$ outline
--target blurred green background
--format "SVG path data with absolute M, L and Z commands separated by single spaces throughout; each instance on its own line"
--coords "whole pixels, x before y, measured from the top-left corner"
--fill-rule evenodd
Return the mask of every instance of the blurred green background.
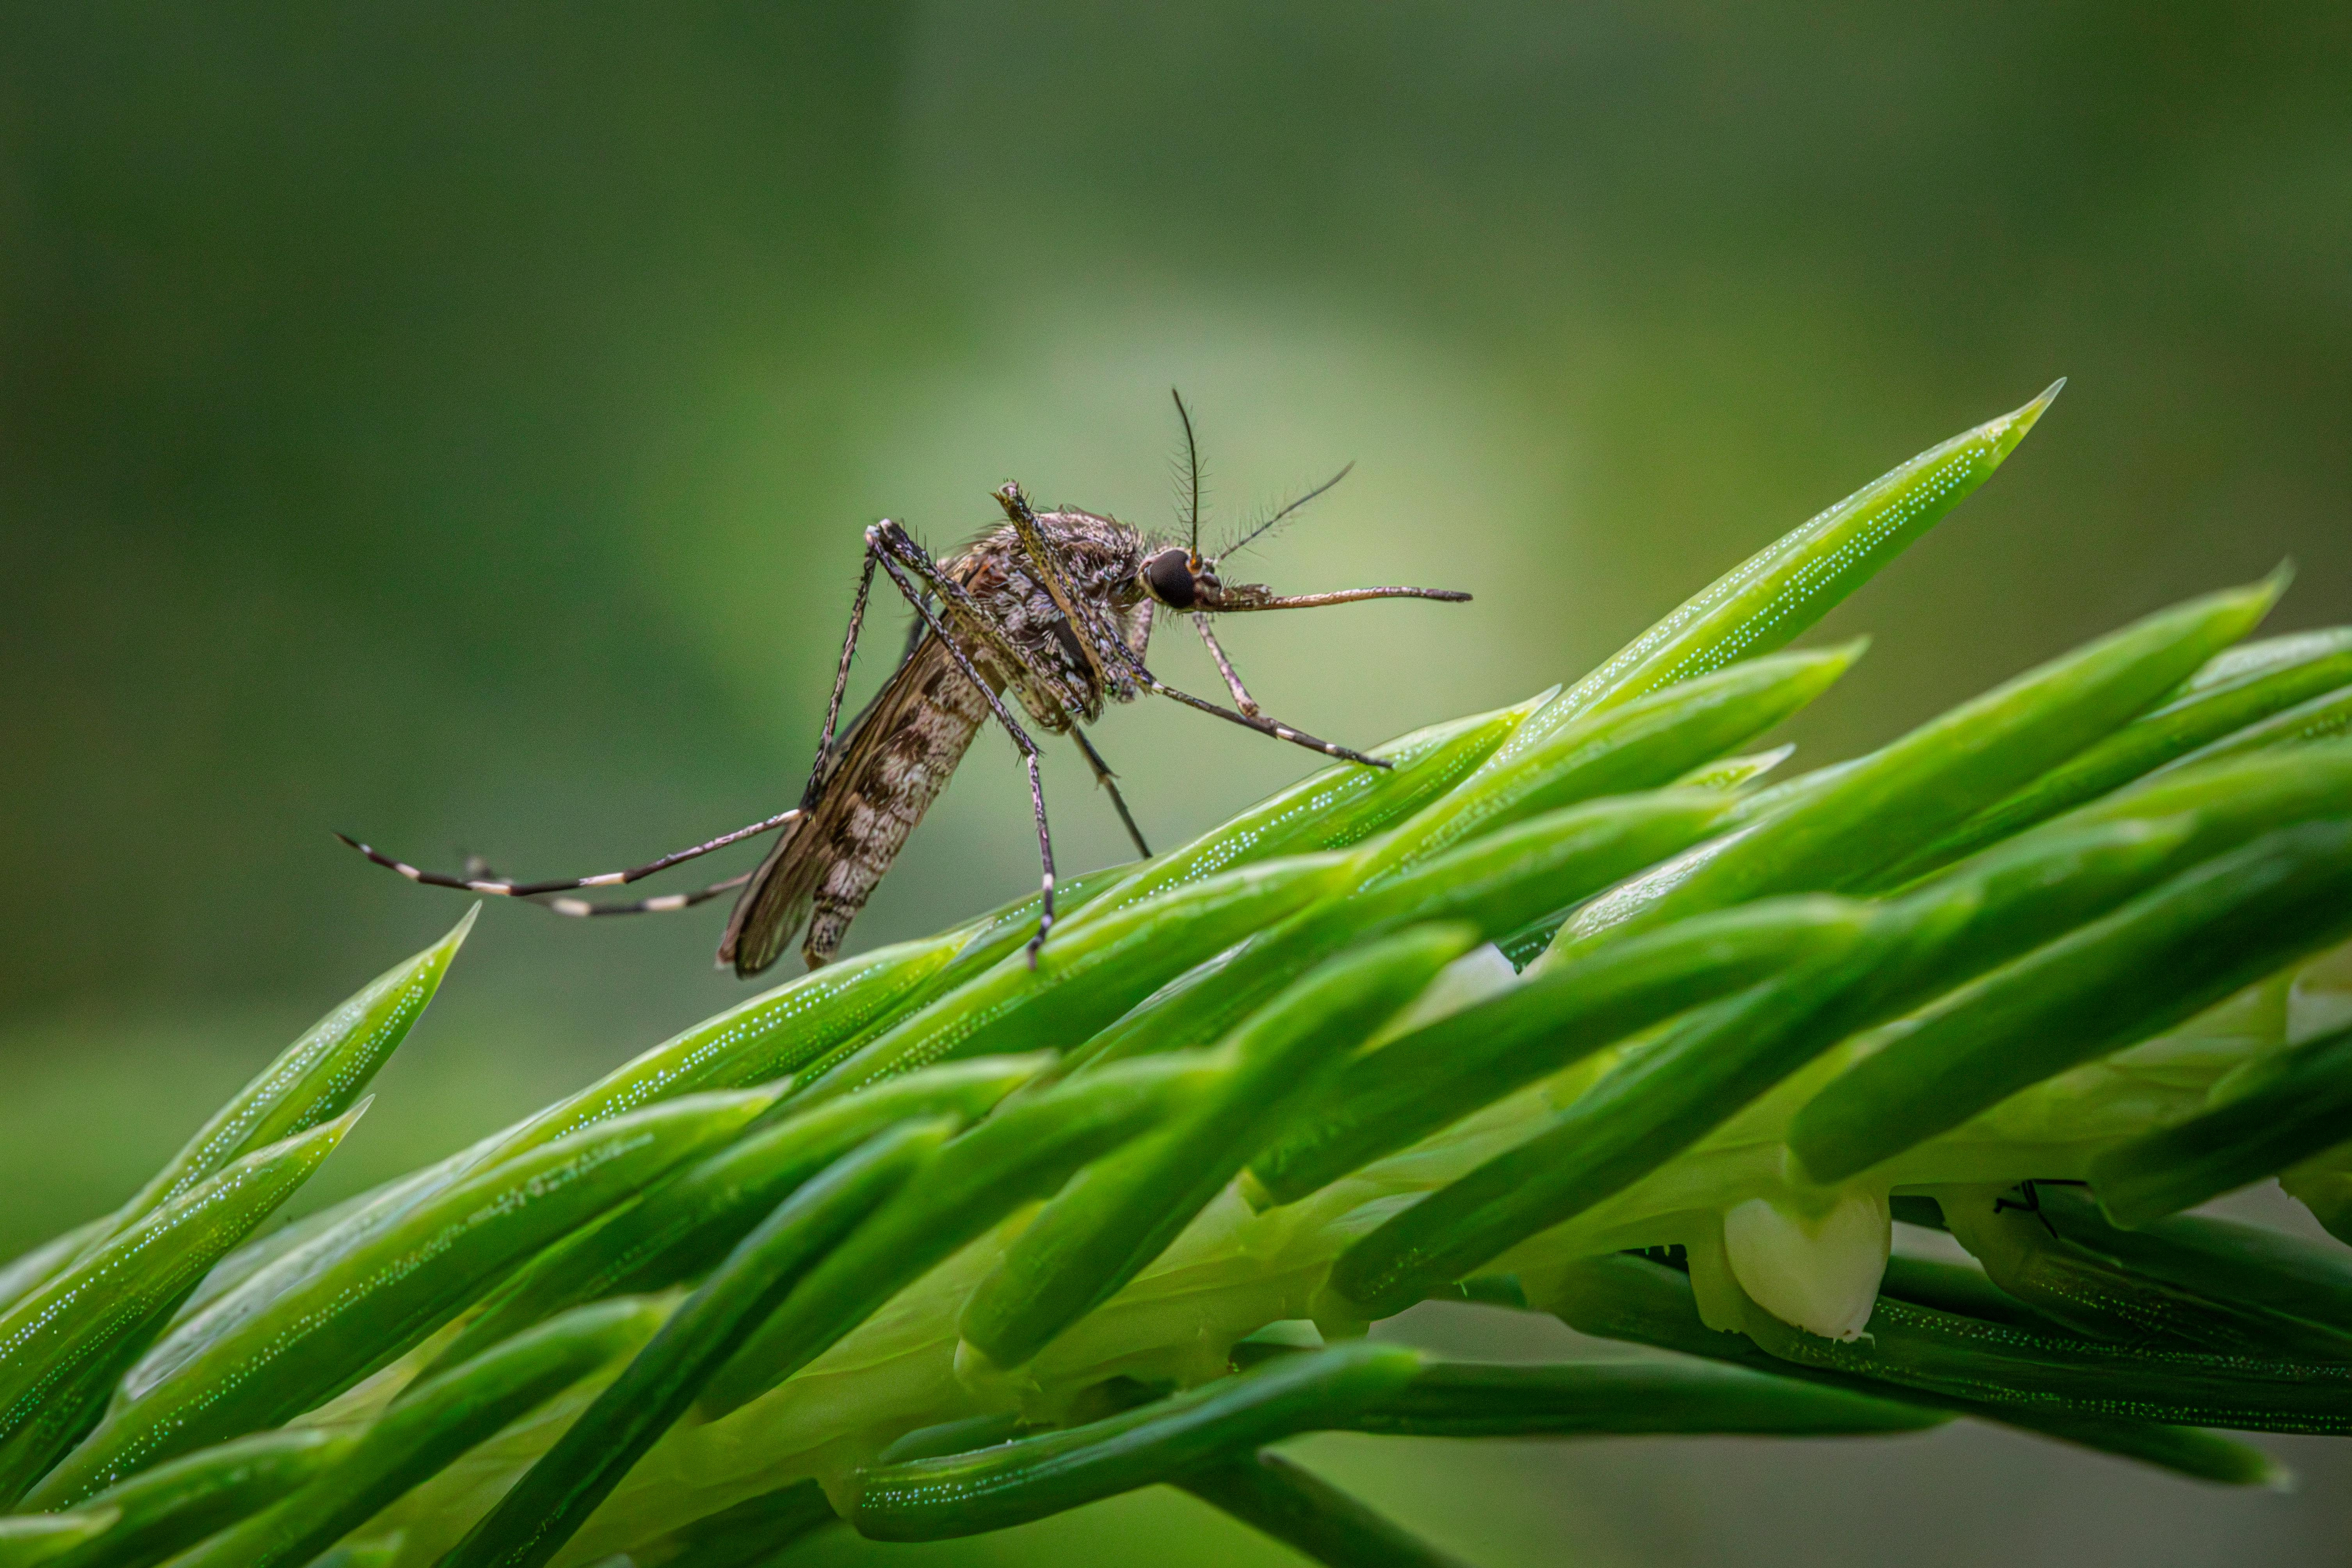
M 776 810 L 804 773 L 866 524 L 887 511 L 944 547 L 989 521 L 997 482 L 1168 527 L 1171 383 L 1197 407 L 1217 528 L 1358 459 L 1355 476 L 1254 561 L 1285 588 L 1420 580 L 1473 590 L 1474 606 L 1374 605 L 1237 626 L 1229 646 L 1272 711 L 1360 744 L 1570 679 L 1726 565 L 1889 465 L 2069 375 L 2071 389 L 2003 474 L 1825 628 L 1878 638 L 1856 676 L 1792 731 L 1815 762 L 1850 752 L 2127 616 L 2297 559 L 2280 627 L 2352 619 L 2352 10 L 2308 5 L 1323 5 L 6 6 L 0 64 L 0 851 L 12 916 L 0 965 L 0 1250 L 107 1206 L 308 1019 L 463 910 L 360 864 L 327 837 L 337 826 L 432 863 L 475 850 L 525 876 L 604 870 Z M 2299 1497 L 2225 1497 L 1991 1432 L 1892 1443 L 1478 1449 L 1326 1440 L 1307 1452 L 1483 1563 L 2006 1563 L 2336 1562 L 2352 1466 L 2307 1443 Z M 511 1117 L 745 993 L 709 967 L 718 912 L 581 925 L 495 907 L 318 1196 L 349 1191 Z M 854 933 L 859 946 L 932 929 L 1023 891 L 1034 875 L 1019 770 L 985 739 Z M 1154 840 L 1174 842 L 1305 771 L 1302 755 L 1160 703 L 1113 714 L 1098 733 Z M 1172 1499 L 1139 1497 L 951 1557 L 1281 1561 Z M 1066 868 L 1119 856 L 1118 827 L 1069 754 L 1047 776 Z M 1458 1313 L 1405 1327 L 1465 1351 L 1538 1331 Z M 1215 677 L 1184 632 L 1157 661 L 1203 689 Z

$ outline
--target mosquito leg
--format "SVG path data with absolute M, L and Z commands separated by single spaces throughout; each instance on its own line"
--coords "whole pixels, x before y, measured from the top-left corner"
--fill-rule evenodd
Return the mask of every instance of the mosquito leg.
M 887 549 L 884 524 L 868 531 L 869 551 L 941 643 L 1023 753 L 1028 774 L 1042 866 L 1040 923 L 1026 950 L 1029 965 L 1035 968 L 1038 952 L 1054 921 L 1055 859 L 1043 793 L 1039 749 L 982 676 L 897 560 Z
M 802 804 L 803 810 L 814 807 L 835 742 L 845 688 L 862 627 L 877 562 L 871 548 L 866 551 L 830 697 L 824 724 Z
M 1053 919 L 1051 889 L 1054 874 L 1050 841 L 1044 813 L 1038 752 L 999 697 L 977 674 L 961 647 L 943 626 L 942 612 L 950 605 L 967 617 L 971 631 L 998 656 L 1026 673 L 1038 687 L 1057 696 L 1066 710 L 1075 711 L 1080 700 L 1060 671 L 1041 666 L 1032 654 L 1006 634 L 992 613 L 981 605 L 896 522 L 886 518 L 868 531 L 868 544 L 914 608 L 922 625 L 939 638 L 987 701 L 992 712 L 1022 747 L 1032 778 L 1033 806 L 1037 814 L 1046 886 L 1040 932 L 1030 949 L 1031 962 Z M 1114 799 L 1140 848 L 1142 841 L 1113 784 Z M 907 580 L 910 573 L 929 593 L 919 593 Z M 937 595 L 940 610 L 934 610 L 929 595 Z
M 868 533 L 888 560 L 912 573 L 946 605 L 953 606 L 970 619 L 975 630 L 1003 659 L 1019 668 L 1045 690 L 1054 693 L 1074 715 L 1083 703 L 1080 694 L 1070 689 L 1066 677 L 1040 664 L 1030 653 L 1004 633 L 994 616 L 938 566 L 929 555 L 897 522 L 885 519 Z M 926 616 L 926 624 L 937 625 Z
M 1055 672 L 1040 668 L 1024 648 L 1003 635 L 992 615 L 971 597 L 961 586 L 941 571 L 925 552 L 896 524 L 887 520 L 877 525 L 877 547 L 886 552 L 886 563 L 895 563 L 904 567 L 972 619 L 980 633 L 1001 656 L 1022 668 L 1050 690 L 1061 684 Z M 1074 723 L 1069 731 L 1086 754 L 1098 783 L 1109 790 L 1116 809 L 1139 854 L 1148 859 L 1151 853 L 1117 785 L 1114 773 Z
M 1111 647 L 1139 685 L 1156 694 L 1166 696 L 1185 705 L 1257 731 L 1339 759 L 1368 766 L 1388 768 L 1393 763 L 1324 741 L 1265 716 L 1261 711 L 1235 712 L 1168 685 L 1157 678 L 1126 642 L 1114 640 Z
M 1323 740 L 1265 716 L 1262 712 L 1246 714 L 1228 710 L 1172 687 L 1157 678 L 1124 642 L 1113 644 L 1141 688 L 1202 711 L 1278 739 L 1357 764 L 1387 769 L 1393 763 Z
M 489 895 L 526 899 L 588 888 L 625 885 L 739 842 L 771 832 L 798 818 L 803 808 L 794 808 L 628 869 L 583 878 L 522 883 L 485 876 L 457 876 L 417 868 L 340 832 L 336 837 L 365 858 L 415 882 Z
M 554 895 L 544 895 L 525 900 L 561 915 L 574 917 L 591 917 L 673 911 L 689 908 L 744 885 L 756 873 L 747 871 L 692 891 L 625 901 L 601 902 Z
M 1123 639 L 1101 629 L 1081 597 L 1069 593 L 1052 563 L 1052 552 L 1031 508 L 1017 485 L 1007 483 L 996 494 L 1051 593 L 1074 626 L 1082 632 L 1081 641 L 1099 661 L 1105 658 L 1123 668 L 1118 679 L 1106 670 L 1107 682 L 1121 679 L 1225 720 L 1324 754 L 1364 765 L 1386 768 L 1392 764 L 1310 735 L 1257 713 L 1234 712 L 1170 686 L 1152 674 L 1138 654 Z
M 1152 856 L 1116 783 L 1116 776 L 1082 731 L 1074 725 L 1069 731 L 1086 757 L 1095 774 L 1097 784 L 1108 791 L 1115 808 L 1140 857 L 1148 859 Z
M 1115 627 L 1106 626 L 1094 605 L 1066 581 L 1034 511 L 1018 484 L 1009 481 L 995 493 L 1040 580 L 1074 630 L 1099 679 L 1117 689 L 1127 684 L 1110 666 L 1135 661 L 1114 658 L 1111 650 L 1131 655 Z
M 1148 689 L 1194 709 L 1268 735 L 1349 763 L 1386 769 L 1393 763 L 1320 739 L 1262 715 L 1246 715 L 1228 710 L 1169 686 L 1138 663 L 1141 680 Z
M 1261 709 L 1248 692 L 1215 636 L 1209 616 L 1203 613 L 1195 613 L 1192 618 L 1225 682 L 1241 713 L 1253 718 L 1261 716 Z

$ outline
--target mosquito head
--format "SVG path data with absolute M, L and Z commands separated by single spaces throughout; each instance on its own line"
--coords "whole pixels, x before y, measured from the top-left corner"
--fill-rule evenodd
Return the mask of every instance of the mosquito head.
M 1171 547 L 1149 556 L 1139 570 L 1137 581 L 1146 595 L 1158 602 L 1178 611 L 1212 610 L 1223 607 L 1223 588 L 1214 572 L 1213 563 L 1181 547 Z
M 1459 591 L 1407 586 L 1377 586 L 1297 595 L 1281 595 L 1264 584 L 1223 584 L 1217 574 L 1218 559 L 1199 556 L 1182 548 L 1171 546 L 1146 557 L 1134 578 L 1137 587 L 1152 600 L 1178 612 L 1232 613 L 1313 607 L 1382 598 L 1417 598 L 1448 602 L 1467 602 L 1472 595 Z

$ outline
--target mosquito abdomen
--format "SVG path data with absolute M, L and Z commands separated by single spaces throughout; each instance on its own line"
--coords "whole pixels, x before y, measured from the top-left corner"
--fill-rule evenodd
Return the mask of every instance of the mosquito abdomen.
M 990 710 L 983 698 L 935 641 L 920 648 L 910 662 L 919 663 L 916 698 L 888 733 L 848 760 L 856 773 L 828 781 L 827 793 L 841 792 L 839 804 L 828 812 L 831 840 L 819 850 L 828 860 L 815 884 L 813 912 L 802 951 L 812 967 L 828 962 L 836 953 L 851 923 L 892 863 L 911 830 L 947 784 Z

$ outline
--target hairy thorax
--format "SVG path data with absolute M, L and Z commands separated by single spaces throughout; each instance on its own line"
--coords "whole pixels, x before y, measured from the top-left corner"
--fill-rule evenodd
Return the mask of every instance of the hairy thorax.
M 1057 733 L 1100 716 L 1107 700 L 1130 701 L 1138 692 L 1131 673 L 1113 659 L 1090 658 L 1086 639 L 1035 573 L 1010 524 L 983 534 L 943 566 L 995 618 L 1003 634 L 1019 647 L 1044 678 L 1014 666 L 950 607 L 946 621 L 992 687 L 1012 690 L 1040 725 Z M 1038 513 L 1037 521 L 1054 545 L 1073 593 L 1072 611 L 1093 620 L 1100 640 L 1116 637 L 1141 658 L 1150 637 L 1152 603 L 1138 587 L 1137 575 L 1149 546 L 1139 531 L 1108 517 L 1067 509 Z

